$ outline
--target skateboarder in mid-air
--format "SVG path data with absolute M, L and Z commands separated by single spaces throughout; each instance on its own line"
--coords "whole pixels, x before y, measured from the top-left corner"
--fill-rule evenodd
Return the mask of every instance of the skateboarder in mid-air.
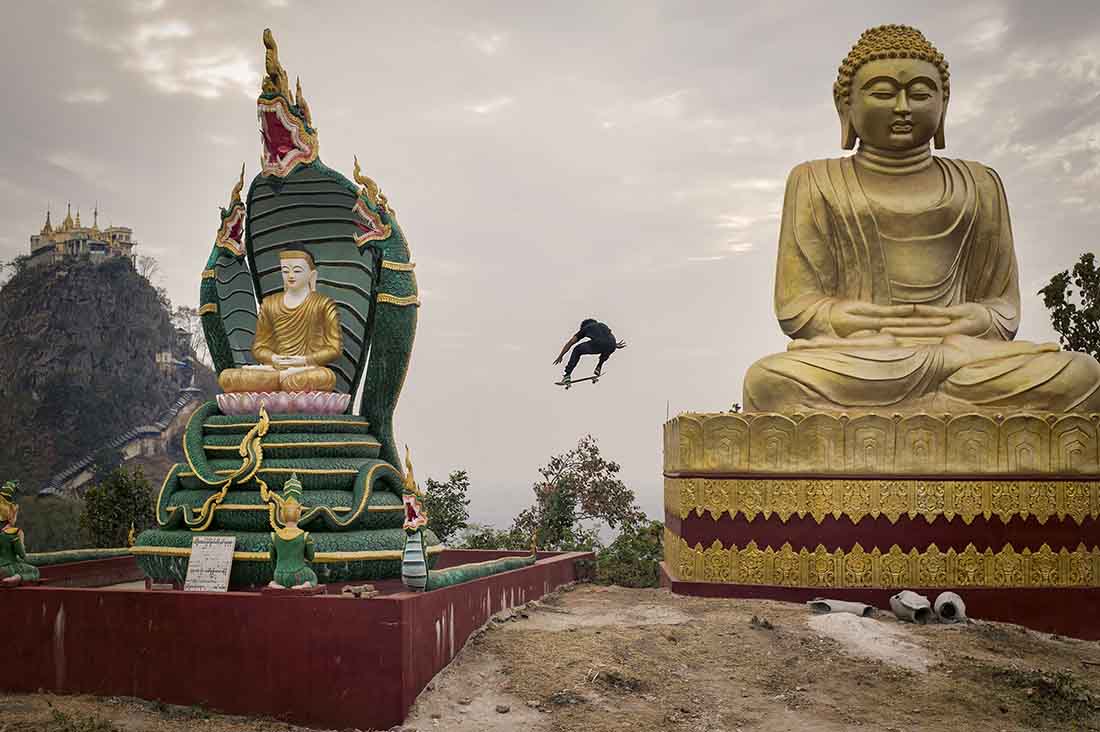
M 556 365 L 560 364 L 566 352 L 575 345 L 565 369 L 562 383 L 568 385 L 571 380 L 571 375 L 582 355 L 600 355 L 594 374 L 595 377 L 599 377 L 604 364 L 614 351 L 626 347 L 626 341 L 617 341 L 608 326 L 589 317 L 581 322 L 579 330 L 563 347 L 554 363 Z M 587 337 L 587 342 L 579 342 Z

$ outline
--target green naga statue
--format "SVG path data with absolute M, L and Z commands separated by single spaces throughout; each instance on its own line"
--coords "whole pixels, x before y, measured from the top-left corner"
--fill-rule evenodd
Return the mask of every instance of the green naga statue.
M 243 201 L 244 168 L 225 207 L 201 281 L 199 313 L 223 394 L 194 411 L 184 437 L 185 462 L 171 468 L 155 502 L 158 527 L 140 534 L 133 550 L 146 574 L 157 580 L 183 580 L 194 532 L 206 531 L 237 536 L 231 586 L 261 586 L 274 580 L 270 557 L 274 537 L 285 528 L 278 495 L 293 474 L 301 480 L 299 525 L 314 542 L 313 567 L 321 583 L 399 577 L 404 544 L 402 491 L 403 479 L 394 439 L 393 416 L 411 356 L 419 301 L 408 245 L 385 196 L 354 160 L 354 183 L 321 162 L 312 114 L 298 83 L 293 94 L 270 30 L 263 31 L 266 73 L 257 103 L 262 146 L 261 167 Z M 431 563 L 442 547 L 433 532 L 423 531 L 425 559 Z
M 441 570 L 431 570 L 426 551 L 430 541 L 426 527 L 429 523 L 429 518 L 423 507 L 422 501 L 423 495 L 414 478 L 412 464 L 406 446 L 406 470 L 402 497 L 404 505 L 405 519 L 403 526 L 406 536 L 401 567 L 401 577 L 405 586 L 414 592 L 434 590 L 503 572 L 532 565 L 537 559 L 534 543 L 530 554 L 526 556 L 500 558 L 487 561 L 457 565 Z

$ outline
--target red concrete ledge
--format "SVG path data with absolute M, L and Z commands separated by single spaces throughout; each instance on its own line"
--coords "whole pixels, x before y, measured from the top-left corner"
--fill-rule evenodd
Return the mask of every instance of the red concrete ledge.
M 948 590 L 958 593 L 962 597 L 971 618 L 1020 624 L 1036 630 L 1089 640 L 1100 640 L 1100 588 L 911 588 L 933 601 L 940 592 Z M 898 590 L 865 588 L 802 588 L 724 583 L 686 582 L 675 579 L 669 572 L 665 562 L 660 562 L 660 584 L 677 594 L 717 598 L 764 599 L 802 603 L 820 597 L 860 602 L 888 611 L 890 597 Z
M 327 728 L 387 729 L 401 723 L 420 690 L 457 654 L 469 637 L 499 611 L 535 600 L 577 578 L 579 560 L 592 560 L 591 553 L 541 553 L 536 564 L 426 593 L 397 592 L 365 600 L 324 594 L 310 597 L 266 596 L 256 592 L 188 593 L 175 591 L 105 590 L 48 585 L 14 588 L 0 593 L 4 620 L 19 630 L 9 640 L 0 674 L 0 689 L 11 692 L 83 693 L 106 696 L 124 695 Z M 501 552 L 462 553 L 447 564 L 489 560 Z
M 39 568 L 41 579 L 52 588 L 73 587 L 96 587 L 142 580 L 145 576 L 138 566 L 134 555 L 42 566 Z

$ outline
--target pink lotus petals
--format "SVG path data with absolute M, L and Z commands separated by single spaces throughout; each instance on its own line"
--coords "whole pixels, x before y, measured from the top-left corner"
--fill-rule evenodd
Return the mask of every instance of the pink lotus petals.
M 350 394 L 330 392 L 305 391 L 301 392 L 239 392 L 218 394 L 216 398 L 220 411 L 227 415 L 257 415 L 261 406 L 266 406 L 268 414 L 309 414 L 324 415 L 341 414 L 346 411 L 350 400 Z

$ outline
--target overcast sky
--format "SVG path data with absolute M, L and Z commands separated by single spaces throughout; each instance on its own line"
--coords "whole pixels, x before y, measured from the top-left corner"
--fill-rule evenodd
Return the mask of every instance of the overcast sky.
M 319 133 L 321 159 L 350 178 L 353 153 L 385 191 L 410 242 L 424 301 L 410 373 L 398 410 L 398 439 L 411 445 L 418 475 L 441 478 L 458 467 L 472 475 L 474 519 L 502 524 L 531 501 L 530 486 L 545 459 L 593 433 L 654 517 L 661 515 L 660 430 L 667 410 L 722 410 L 740 399 L 741 377 L 753 360 L 786 347 L 772 311 L 773 269 L 783 185 L 788 170 L 802 160 L 841 155 L 831 89 L 837 66 L 864 28 L 891 21 L 915 25 L 946 54 L 952 71 L 946 155 L 982 161 L 1002 174 L 1011 207 L 1024 299 L 1021 338 L 1054 339 L 1036 290 L 1095 244 L 1100 216 L 1100 17 L 1095 2 L 645 2 L 526 2 L 354 3 L 277 1 L 186 3 L 169 0 L 118 2 L 6 2 L 0 37 L 4 90 L 0 175 L 0 259 L 25 253 L 51 202 L 58 223 L 69 199 L 87 223 L 98 199 L 102 222 L 132 226 L 141 253 L 159 259 L 163 283 L 175 303 L 196 305 L 200 274 L 241 162 L 250 180 L 260 167 L 255 102 L 263 66 L 262 29 L 272 27 L 288 74 L 300 77 Z M 553 356 L 587 315 L 606 321 L 631 347 L 613 357 L 601 382 L 558 391 Z

